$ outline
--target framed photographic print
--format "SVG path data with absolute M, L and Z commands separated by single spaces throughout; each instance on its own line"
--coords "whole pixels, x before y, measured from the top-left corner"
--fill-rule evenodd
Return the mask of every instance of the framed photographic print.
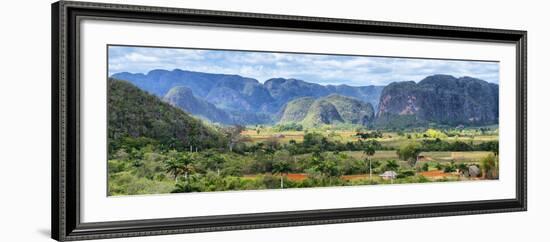
M 520 211 L 527 210 L 526 31 L 338 19 L 62 1 L 52 4 L 52 238 L 61 241 L 337 223 Z

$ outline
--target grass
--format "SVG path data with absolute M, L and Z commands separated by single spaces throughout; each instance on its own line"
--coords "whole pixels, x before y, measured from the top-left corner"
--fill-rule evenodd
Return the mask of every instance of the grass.
M 297 142 L 302 142 L 306 131 L 277 131 L 270 127 L 257 128 L 259 129 L 250 128 L 245 130 L 241 134 L 250 138 L 250 143 L 256 143 L 275 138 L 280 144 L 285 144 L 293 140 Z M 418 141 L 431 138 L 424 138 L 418 133 L 408 133 L 404 135 L 400 135 L 395 132 L 384 132 L 384 137 L 375 139 L 384 146 L 392 148 L 397 148 L 404 144 L 414 141 Z M 306 132 L 315 132 L 323 134 L 331 141 L 338 141 L 342 143 L 357 141 L 360 140 L 355 136 L 357 131 L 351 130 L 346 130 L 314 129 L 310 129 Z M 469 143 L 478 144 L 484 142 L 498 140 L 498 135 L 465 134 L 464 136 L 460 136 L 443 138 L 444 141 L 450 142 L 459 141 Z M 411 139 L 407 138 L 409 134 L 413 137 Z M 261 131 L 258 134 L 257 130 Z
M 250 137 L 252 143 L 257 143 L 265 141 L 274 137 L 277 137 L 277 140 L 281 143 L 287 143 L 291 141 L 289 140 L 294 140 L 298 142 L 302 142 L 305 134 L 303 131 L 288 131 L 278 132 L 271 129 L 262 129 L 260 133 L 254 130 L 247 129 L 240 134 L 242 135 Z
M 242 135 L 249 137 L 250 143 L 255 143 L 262 142 L 269 139 L 275 139 L 282 144 L 288 143 L 291 139 L 297 142 L 302 142 L 306 131 L 279 131 L 275 130 L 270 127 L 264 127 L 260 128 L 250 128 L 242 132 Z M 463 162 L 476 163 L 491 152 L 484 151 L 478 151 L 456 152 L 444 151 L 442 152 L 435 151 L 431 152 L 424 152 L 420 154 L 423 158 L 418 162 L 444 163 L 453 162 L 461 163 Z M 432 138 L 425 138 L 419 133 L 412 132 L 399 135 L 397 132 L 384 132 L 383 137 L 375 139 L 386 147 L 396 149 L 402 145 L 414 141 L 420 141 L 426 139 L 434 139 Z M 315 132 L 320 133 L 332 141 L 338 141 L 343 143 L 357 141 L 356 132 L 351 130 L 310 129 L 306 132 Z M 476 144 L 489 141 L 498 140 L 498 134 L 489 135 L 477 134 L 467 131 L 461 136 L 443 138 L 444 141 L 452 142 L 459 141 Z M 406 165 L 407 162 L 400 160 L 395 150 L 378 150 L 371 159 L 380 161 L 391 160 L 397 160 L 402 165 Z M 356 159 L 364 159 L 365 157 L 361 151 L 345 151 L 346 154 Z
M 453 161 L 458 162 L 469 162 L 478 161 L 492 153 L 488 151 L 474 151 L 456 152 L 452 152 L 446 151 L 440 152 L 437 151 L 433 152 L 424 152 L 420 154 L 425 156 L 426 160 L 438 162 L 449 162 Z
M 373 160 L 389 160 L 393 159 L 397 160 L 399 159 L 397 155 L 395 150 L 379 150 L 370 158 Z M 342 153 L 344 153 L 356 159 L 364 159 L 365 157 L 362 151 L 346 151 Z
M 433 162 L 446 163 L 454 161 L 458 163 L 467 162 L 472 163 L 476 163 L 483 158 L 492 153 L 488 151 L 466 151 L 462 152 L 440 151 L 435 151 L 433 152 L 422 152 L 420 155 L 424 157 L 418 162 Z M 395 150 L 380 150 L 376 151 L 375 155 L 371 157 L 373 161 L 374 160 L 384 161 L 387 160 L 395 160 L 399 161 L 402 165 L 407 162 L 400 160 Z M 365 157 L 361 151 L 347 151 L 342 153 L 344 153 L 356 159 L 364 159 Z

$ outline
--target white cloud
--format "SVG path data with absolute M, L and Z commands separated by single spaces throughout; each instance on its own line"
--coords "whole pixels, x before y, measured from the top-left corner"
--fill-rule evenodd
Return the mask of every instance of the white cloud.
M 226 51 L 166 48 L 145 48 L 112 46 L 109 50 L 109 74 L 123 71 L 145 73 L 153 69 L 173 69 L 177 68 L 186 70 L 239 75 L 254 78 L 262 82 L 270 78 L 280 77 L 301 79 L 306 81 L 324 84 L 373 85 L 385 85 L 394 81 L 419 81 L 427 76 L 435 74 L 447 74 L 459 77 L 464 76 L 472 76 L 492 82 L 498 83 L 498 63 L 492 62 L 460 61 L 404 58 L 345 56 L 333 55 L 277 53 L 242 51 Z
M 125 56 L 125 58 L 127 61 L 138 62 L 155 62 L 160 60 L 157 57 L 153 56 L 148 56 L 138 53 L 134 52 Z

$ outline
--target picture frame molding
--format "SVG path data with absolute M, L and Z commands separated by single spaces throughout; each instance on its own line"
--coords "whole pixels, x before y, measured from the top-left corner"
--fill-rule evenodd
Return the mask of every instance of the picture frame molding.
M 52 116 L 52 154 L 51 231 L 53 239 L 61 241 L 94 239 L 235 230 L 386 220 L 527 211 L 527 31 L 434 25 L 343 19 L 236 12 L 98 3 L 61 1 L 52 4 Z M 516 47 L 516 164 L 516 198 L 478 201 L 351 208 L 343 208 L 297 211 L 173 218 L 87 223 L 80 222 L 80 193 L 79 188 L 80 132 L 79 47 L 79 22 L 85 19 L 97 19 L 166 24 L 183 24 L 276 30 L 299 31 L 432 39 L 477 41 L 501 43 L 514 43 Z

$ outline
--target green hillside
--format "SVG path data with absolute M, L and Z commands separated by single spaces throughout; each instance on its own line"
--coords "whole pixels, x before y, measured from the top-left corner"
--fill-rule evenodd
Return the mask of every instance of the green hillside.
M 371 104 L 363 102 L 357 99 L 345 96 L 339 95 L 330 95 L 324 99 L 334 105 L 342 119 L 347 123 L 365 125 L 369 124 L 373 120 L 374 116 L 374 110 Z
M 300 98 L 288 102 L 281 112 L 282 114 L 279 122 L 280 124 L 291 123 L 299 123 L 307 127 L 311 127 L 328 124 L 352 124 L 365 126 L 370 124 L 374 118 L 374 110 L 371 104 L 363 102 L 357 99 L 340 95 L 335 94 L 315 99 L 310 97 Z
M 282 113 L 279 123 L 295 123 L 299 122 L 305 118 L 311 105 L 312 105 L 315 99 L 310 97 L 305 97 L 301 98 L 295 99 L 286 104 L 282 111 Z
M 201 148 L 221 147 L 225 144 L 225 140 L 224 136 L 213 128 L 190 116 L 183 111 L 170 105 L 170 104 L 163 102 L 158 98 L 138 88 L 129 82 L 111 79 L 108 79 L 108 86 L 109 93 L 108 98 L 108 121 L 109 125 L 108 129 L 109 149 L 115 151 L 124 139 L 132 138 L 148 142 L 154 142 L 168 149 L 174 149 L 183 150 L 190 146 Z
M 164 96 L 163 101 L 181 109 L 190 114 L 208 119 L 209 120 L 216 123 L 231 124 L 232 120 L 230 116 L 225 112 L 214 105 L 194 96 L 192 90 L 186 87 L 180 86 L 176 86 L 168 91 L 168 93 Z
M 345 122 L 340 115 L 337 109 L 333 104 L 328 101 L 323 99 L 319 99 L 314 102 L 309 109 L 306 116 L 301 122 L 304 126 L 309 127 L 326 124 L 337 124 Z

